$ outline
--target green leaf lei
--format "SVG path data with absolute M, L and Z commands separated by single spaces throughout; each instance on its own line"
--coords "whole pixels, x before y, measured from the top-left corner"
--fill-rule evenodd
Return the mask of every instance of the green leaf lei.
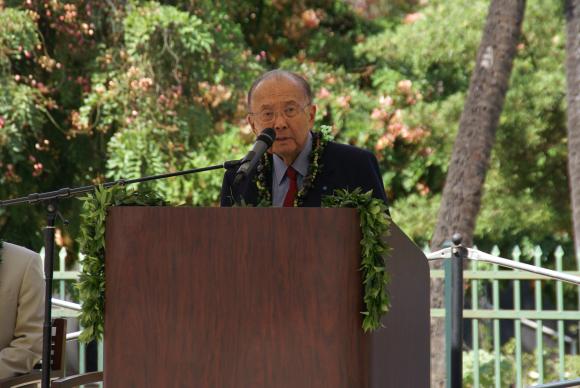
M 381 328 L 381 317 L 388 312 L 390 304 L 387 288 L 389 277 L 385 267 L 384 257 L 390 253 L 390 249 L 384 240 L 388 233 L 390 222 L 386 204 L 381 200 L 372 197 L 372 190 L 364 193 L 358 188 L 350 192 L 346 190 L 336 190 L 333 195 L 323 197 L 323 207 L 342 208 L 356 208 L 359 212 L 362 237 L 361 244 L 361 271 L 363 276 L 364 294 L 363 300 L 367 311 L 361 312 L 364 316 L 362 327 L 365 332 Z
M 105 275 L 105 224 L 107 211 L 110 206 L 163 206 L 168 204 L 156 194 L 150 191 L 140 190 L 128 190 L 120 185 L 106 189 L 100 186 L 94 193 L 82 198 L 83 204 L 79 242 L 81 250 L 85 256 L 82 263 L 82 269 L 77 286 L 79 290 L 82 308 L 80 316 L 80 323 L 84 328 L 79 339 L 84 342 L 101 339 L 104 331 Z M 381 327 L 380 319 L 389 310 L 389 299 L 386 289 L 388 278 L 383 257 L 389 253 L 390 249 L 384 241 L 390 222 L 386 206 L 382 201 L 372 197 L 371 192 L 363 193 L 359 188 L 351 192 L 344 190 L 336 190 L 333 195 L 323 197 L 323 207 L 343 207 L 356 208 L 359 212 L 362 237 L 361 244 L 361 270 L 363 275 L 364 295 L 363 300 L 367 311 L 361 312 L 364 316 L 362 327 L 364 331 L 376 330 Z M 312 149 L 317 151 L 318 156 L 311 157 L 318 162 L 325 146 L 329 139 L 325 131 L 315 132 L 316 146 Z M 321 167 L 318 163 L 311 171 L 309 183 L 313 185 Z M 264 199 L 268 199 L 271 206 L 270 191 L 265 186 L 265 177 L 263 177 L 264 189 Z M 311 185 L 301 193 L 303 199 Z M 296 201 L 293 206 L 299 206 L 302 202 Z
M 300 207 L 309 191 L 315 184 L 322 168 L 320 161 L 326 146 L 329 140 L 328 131 L 326 126 L 319 131 L 312 132 L 313 147 L 309 157 L 309 171 L 307 176 L 303 179 L 301 188 L 297 193 L 293 205 L 295 207 Z M 272 205 L 272 200 L 271 193 L 268 187 L 268 177 L 272 175 L 272 167 L 269 155 L 264 154 L 257 168 L 257 173 L 254 178 L 255 183 L 258 191 L 258 206 L 268 207 Z
M 80 323 L 84 328 L 79 339 L 84 342 L 101 339 L 104 331 L 105 276 L 105 226 L 107 211 L 110 206 L 162 206 L 168 204 L 152 191 L 127 189 L 121 186 L 114 186 L 108 189 L 101 187 L 85 197 L 80 198 L 83 202 L 79 242 L 81 252 L 85 255 L 82 264 L 82 269 L 76 286 L 79 290 L 81 305 Z
M 390 304 L 387 289 L 389 278 L 385 268 L 384 257 L 391 251 L 384 240 L 387 234 L 390 222 L 386 206 L 383 201 L 372 197 L 372 191 L 362 193 L 362 189 L 358 188 L 351 192 L 347 190 L 336 190 L 333 195 L 322 197 L 322 203 L 324 207 L 342 208 L 343 207 L 356 208 L 359 212 L 362 237 L 361 244 L 361 270 L 363 275 L 364 293 L 363 300 L 366 308 L 362 326 L 364 331 L 376 330 L 381 327 L 380 319 L 389 309 Z M 298 192 L 293 205 L 297 207 L 301 206 L 308 192 L 314 185 L 323 167 L 320 161 L 327 143 L 332 139 L 330 126 L 322 126 L 320 131 L 313 132 L 313 148 L 309 160 L 309 174 L 304 178 L 302 188 Z M 268 155 L 264 155 L 258 167 L 258 172 L 254 178 L 258 192 L 258 206 L 272 206 L 271 193 L 267 184 L 267 177 L 272 175 L 272 167 Z

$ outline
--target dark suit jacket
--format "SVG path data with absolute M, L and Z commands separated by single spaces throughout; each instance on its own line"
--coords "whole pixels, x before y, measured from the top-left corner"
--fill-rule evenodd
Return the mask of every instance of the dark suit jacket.
M 303 207 L 320 207 L 322 197 L 333 193 L 337 189 L 346 189 L 353 190 L 358 187 L 362 188 L 363 192 L 373 190 L 373 197 L 387 201 L 377 161 L 373 154 L 365 150 L 350 146 L 329 141 L 321 158 L 322 171 L 316 180 L 315 184 L 309 191 L 303 202 Z M 236 169 L 230 169 L 225 173 L 221 192 L 221 206 L 227 207 L 232 206 L 242 197 L 246 204 L 256 206 L 258 202 L 258 191 L 251 175 L 237 187 L 232 187 Z M 268 179 L 268 186 L 271 191 L 271 173 Z

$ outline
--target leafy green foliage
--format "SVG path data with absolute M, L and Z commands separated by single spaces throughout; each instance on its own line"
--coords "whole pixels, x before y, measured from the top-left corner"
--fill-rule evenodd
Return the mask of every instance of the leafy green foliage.
M 352 191 L 344 190 L 337 190 L 330 196 L 323 197 L 323 207 L 345 208 L 356 208 L 359 214 L 362 238 L 361 243 L 361 270 L 363 278 L 364 292 L 363 300 L 367 311 L 361 312 L 364 316 L 362 327 L 364 331 L 376 330 L 381 327 L 381 318 L 389 309 L 389 300 L 386 287 L 389 280 L 388 273 L 385 267 L 384 258 L 391 252 L 384 239 L 387 235 L 390 222 L 386 205 L 380 200 L 372 197 L 372 191 L 364 193 L 358 188 Z
M 104 167 L 102 149 L 106 136 L 78 137 L 72 135 L 66 130 L 71 107 L 78 106 L 82 91 L 87 88 L 85 72 L 92 66 L 95 30 L 100 25 L 101 9 L 98 3 L 79 1 L 72 4 L 57 2 L 39 2 L 5 1 L 7 9 L 0 9 L 0 52 L 9 60 L 0 66 L 0 197 L 5 198 L 21 196 L 34 192 L 53 190 L 59 187 L 72 186 L 77 182 L 84 184 L 93 179 L 98 179 L 100 170 Z M 43 207 L 18 206 L 0 209 L 0 233 L 6 239 L 38 250 L 42 241 L 41 227 L 45 222 L 45 213 Z M 72 230 L 78 225 L 79 204 L 73 201 L 61 201 L 59 208 L 66 218 L 70 219 Z M 87 20 L 88 11 L 94 20 Z M 70 238 L 66 232 L 65 240 L 71 242 Z
M 80 338 L 84 342 L 102 339 L 104 327 L 105 279 L 105 227 L 107 212 L 111 206 L 164 206 L 168 203 L 151 190 L 129 190 L 120 186 L 114 186 L 106 189 L 102 187 L 97 188 L 94 193 L 82 198 L 83 203 L 79 241 L 81 251 L 84 255 L 81 273 L 77 285 L 82 306 L 80 322 L 84 328 Z M 384 241 L 390 222 L 385 204 L 380 200 L 371 197 L 372 192 L 362 193 L 359 188 L 351 192 L 344 190 L 338 190 L 331 196 L 324 197 L 324 207 L 347 207 L 356 208 L 359 212 L 362 236 L 361 245 L 361 270 L 363 274 L 365 312 L 362 326 L 365 331 L 374 330 L 380 327 L 380 319 L 388 311 L 389 303 L 386 287 L 388 283 L 388 276 L 383 259 L 391 250 Z
M 373 82 L 379 89 L 387 91 L 394 90 L 401 79 L 409 79 L 423 90 L 426 99 L 430 100 L 455 93 L 468 87 L 469 77 L 474 65 L 474 61 L 489 2 L 458 0 L 453 2 L 445 1 L 433 1 L 423 9 L 414 23 L 400 25 L 394 30 L 386 30 L 380 34 L 371 37 L 357 47 L 356 52 L 371 62 L 380 65 L 373 76 Z
M 253 53 L 258 55 L 259 60 L 267 62 L 275 67 L 284 59 L 293 57 L 300 58 L 308 58 L 314 61 L 353 68 L 359 64 L 353 52 L 354 45 L 368 34 L 379 31 L 379 25 L 369 18 L 361 17 L 347 2 L 340 0 L 285 0 L 263 1 L 253 0 L 241 2 L 234 0 L 227 0 L 222 3 L 225 11 L 241 26 L 246 41 Z
M 39 42 L 39 37 L 36 28 L 35 22 L 32 15 L 23 11 L 14 9 L 8 9 L 0 12 L 0 71 L 5 72 L 10 65 L 10 59 L 19 60 L 25 57 L 29 57 Z
M 376 68 L 371 77 L 373 88 L 397 100 L 393 95 L 401 89 L 401 80 L 407 80 L 418 103 L 405 105 L 393 104 L 400 109 L 403 125 L 422 128 L 427 134 L 409 148 L 395 141 L 378 153 L 386 186 L 394 189 L 392 210 L 394 219 L 416 240 L 424 242 L 430 239 L 444 182 L 454 137 L 457 129 L 489 2 L 432 1 L 418 12 L 413 23 L 402 23 L 369 38 L 354 50 Z M 527 235 L 539 242 L 549 235 L 555 235 L 565 243 L 570 237 L 570 214 L 566 173 L 566 152 L 564 99 L 564 64 L 562 5 L 558 2 L 529 1 L 527 5 L 522 38 L 515 63 L 486 182 L 481 212 L 478 218 L 475 239 L 480 245 L 492 241 L 498 244 L 512 244 Z M 362 146 L 382 145 L 380 140 L 397 129 L 389 121 L 386 131 Z M 389 115 L 393 109 L 379 108 Z
M 240 156 L 253 136 L 245 122 L 245 93 L 254 78 L 263 71 L 278 65 L 305 75 L 312 84 L 318 109 L 315 127 L 329 125 L 336 140 L 372 150 L 379 161 L 395 221 L 417 241 L 424 242 L 430 239 L 450 156 L 489 2 L 482 0 L 381 1 L 308 0 L 159 2 L 143 0 L 95 2 L 88 0 L 27 2 L 6 0 L 0 16 L 0 197 L 4 198 L 124 177 L 130 178 L 217 163 Z M 493 153 L 475 238 L 481 246 L 491 241 L 505 245 L 528 235 L 539 242 L 554 237 L 564 244 L 570 239 L 570 229 L 564 112 L 564 21 L 561 1 L 528 1 L 523 33 Z M 214 172 L 147 185 L 172 202 L 207 206 L 217 204 L 221 174 Z M 0 209 L 0 232 L 4 238 L 38 249 L 43 237 L 37 232 L 44 221 L 43 208 Z M 63 201 L 60 209 L 72 223 L 64 233 L 70 251 L 76 250 L 72 242 L 79 223 L 79 202 Z
M 495 361 L 496 359 L 494 354 L 480 348 L 478 354 L 475 356 L 478 358 L 479 366 L 479 384 L 483 387 L 490 387 L 495 385 Z M 509 358 L 502 354 L 500 354 L 500 362 L 501 386 L 510 386 L 514 381 L 514 362 L 513 358 Z M 474 367 L 473 363 L 474 355 L 472 350 L 468 352 L 463 352 L 463 363 L 462 367 L 463 373 L 463 385 L 466 387 L 472 388 L 476 385 L 473 384 L 474 376 Z
M 249 56 L 242 48 L 240 30 L 225 17 L 208 11 L 203 19 L 172 6 L 160 5 L 154 2 L 139 2 L 127 16 L 124 24 L 125 58 L 110 64 L 104 72 L 94 74 L 95 89 L 85 98 L 85 105 L 79 110 L 77 131 L 90 131 L 115 132 L 108 144 L 107 176 L 114 179 L 131 178 L 203 166 L 205 162 L 223 163 L 222 158 L 234 158 L 238 156 L 238 146 L 244 144 L 242 133 L 236 136 L 236 129 L 225 121 L 237 120 L 239 100 L 243 98 L 239 85 L 247 85 L 260 68 L 255 62 L 239 63 L 240 58 Z M 152 183 L 151 187 L 174 203 L 216 204 L 219 191 L 221 176 L 214 173 L 207 173 L 208 178 L 198 177 Z M 101 59 L 106 62 L 107 54 Z
M 80 317 L 80 323 L 84 328 L 79 339 L 85 342 L 102 339 L 104 326 L 105 280 L 105 225 L 107 213 L 110 206 L 162 206 L 167 204 L 155 192 L 143 190 L 131 190 L 118 186 L 113 186 L 107 189 L 100 187 L 94 193 L 82 198 L 83 203 L 79 241 L 81 252 L 85 255 L 82 265 L 82 269 L 77 285 L 82 306 Z
M 509 386 L 514 383 L 515 379 L 516 358 L 515 355 L 516 343 L 513 338 L 503 345 L 500 354 L 500 366 L 501 386 Z M 479 381 L 481 387 L 494 386 L 495 376 L 495 356 L 493 352 L 488 349 L 479 349 L 478 359 L 479 361 Z M 522 385 L 529 386 L 540 384 L 537 361 L 537 355 L 532 353 L 522 352 Z M 560 381 L 559 366 L 559 357 L 558 350 L 553 348 L 544 349 L 544 382 Z M 468 388 L 474 387 L 473 381 L 474 377 L 474 366 L 473 362 L 474 354 L 473 350 L 467 352 L 463 352 L 463 385 Z M 580 356 L 576 355 L 565 355 L 564 360 L 564 379 L 568 380 L 576 378 L 580 375 Z

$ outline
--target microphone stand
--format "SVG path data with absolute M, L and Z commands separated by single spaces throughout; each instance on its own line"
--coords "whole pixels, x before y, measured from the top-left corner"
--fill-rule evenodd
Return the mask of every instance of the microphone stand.
M 40 202 L 46 205 L 46 227 L 43 228 L 45 251 L 44 269 L 45 273 L 45 312 L 43 330 L 42 375 L 41 382 L 42 388 L 50 388 L 51 354 L 51 337 L 52 333 L 51 310 L 52 286 L 54 263 L 55 231 L 55 223 L 57 216 L 64 220 L 58 209 L 58 204 L 60 199 L 72 197 L 94 191 L 99 185 L 89 185 L 76 188 L 64 188 L 54 191 L 42 193 L 34 193 L 24 197 L 0 201 L 0 207 L 4 207 L 21 204 L 35 204 Z M 243 160 L 231 160 L 219 165 L 193 169 L 126 180 L 122 179 L 102 184 L 106 188 L 116 185 L 124 186 L 129 184 L 138 183 L 207 171 L 219 169 L 228 169 L 238 167 Z

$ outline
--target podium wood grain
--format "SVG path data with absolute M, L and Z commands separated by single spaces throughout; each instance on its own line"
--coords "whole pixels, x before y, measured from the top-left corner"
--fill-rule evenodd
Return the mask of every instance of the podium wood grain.
M 361 328 L 362 294 L 360 266 L 360 233 L 356 211 L 349 209 L 182 208 L 118 207 L 110 210 L 107 222 L 106 251 L 105 387 L 122 387 L 293 388 L 324 387 L 339 388 L 366 387 L 371 385 L 370 335 L 364 335 Z

